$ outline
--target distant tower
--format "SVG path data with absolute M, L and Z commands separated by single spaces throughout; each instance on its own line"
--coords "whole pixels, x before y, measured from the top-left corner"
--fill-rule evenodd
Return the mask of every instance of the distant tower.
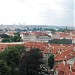
M 25 25 L 25 23 L 22 24 Z
M 20 22 L 19 25 L 21 25 Z
M 68 30 L 67 26 L 65 29 L 65 32 L 69 31 Z
M 12 24 L 15 25 L 15 23 Z
M 66 29 L 67 31 L 67 26 Z

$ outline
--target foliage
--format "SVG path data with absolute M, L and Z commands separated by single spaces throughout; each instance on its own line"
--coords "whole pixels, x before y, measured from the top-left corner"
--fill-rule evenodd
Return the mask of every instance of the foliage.
M 20 42 L 21 40 L 20 34 L 19 33 L 15 33 L 14 36 L 10 36 L 7 38 L 2 38 L 4 39 L 0 42 Z
M 72 40 L 70 39 L 52 39 L 54 40 L 49 40 L 49 43 L 60 44 L 72 44 Z
M 19 42 L 21 39 L 19 32 L 18 32 L 13 35 L 15 35 L 14 38 L 14 42 Z
M 0 61 L 0 75 L 11 75 L 11 68 L 7 66 L 7 63 L 5 61 L 1 60 Z
M 48 59 L 48 64 L 51 70 L 53 68 L 55 63 L 54 60 L 54 55 L 52 53 Z
M 44 28 L 44 30 L 49 31 L 55 32 L 56 30 L 52 28 Z
M 43 57 L 41 52 L 40 49 L 34 49 L 36 48 L 32 49 L 31 50 L 24 53 L 24 56 L 23 54 L 20 64 L 21 62 L 20 67 L 20 69 L 22 73 L 22 75 L 39 75 L 40 67 L 40 66 L 43 62 L 42 59 Z
M 0 37 L 3 38 L 9 38 L 9 35 L 5 34 L 0 34 Z
M 2 43 L 6 42 L 10 42 L 9 38 L 3 38 L 1 42 L 4 42 Z
M 11 67 L 11 73 L 13 74 L 15 70 L 16 72 L 16 67 L 18 70 L 19 61 L 23 52 L 25 52 L 25 47 L 24 46 L 16 45 L 18 46 L 14 46 L 10 47 L 12 46 L 6 48 L 3 52 L 0 53 L 0 59 L 6 62 L 7 64 L 7 66 Z
M 0 73 L 4 73 L 2 74 L 0 75 L 41 75 L 39 73 L 41 70 L 40 66 L 43 62 L 42 57 L 43 59 L 43 56 L 41 50 L 36 48 L 29 50 L 31 51 L 26 51 L 24 46 L 22 45 L 17 45 L 15 46 L 11 46 L 6 48 L 5 50 L 0 53 L 0 61 L 1 59 L 0 64 L 1 66 L 0 67 L 3 67 L 1 68 L 0 69 Z M 2 64 L 3 62 L 3 66 Z
M 19 42 L 21 38 L 20 36 L 14 36 L 14 42 Z

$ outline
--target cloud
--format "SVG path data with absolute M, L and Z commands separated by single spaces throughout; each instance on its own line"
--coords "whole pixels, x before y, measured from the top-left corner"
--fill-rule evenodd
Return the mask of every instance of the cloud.
M 1 10 L 0 15 L 0 25 L 1 23 L 6 24 L 4 23 L 8 24 L 11 23 L 9 24 L 15 23 L 19 23 L 19 22 L 23 23 L 25 22 L 27 24 L 45 24 L 52 25 L 50 24 L 55 25 L 63 25 L 61 24 L 66 25 L 73 25 L 74 23 L 74 0 L 1 0 L 0 3 L 0 12 Z

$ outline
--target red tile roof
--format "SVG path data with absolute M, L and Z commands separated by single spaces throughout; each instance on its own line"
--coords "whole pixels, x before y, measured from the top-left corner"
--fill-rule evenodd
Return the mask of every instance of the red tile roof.
M 55 61 L 59 61 L 71 59 L 71 58 L 75 57 L 75 51 L 71 50 L 68 50 L 57 54 L 55 58 Z
M 56 68 L 57 71 L 58 69 L 58 75 L 63 75 L 61 74 L 66 75 L 72 75 L 73 74 L 70 70 L 66 64 L 60 63 Z
M 43 51 L 45 52 L 43 53 L 48 53 L 46 54 L 51 53 L 55 54 L 55 61 L 59 61 L 71 59 L 71 58 L 75 57 L 75 51 L 73 51 L 73 50 L 75 46 L 75 45 L 67 44 L 69 45 L 65 44 L 49 44 L 41 42 L 27 42 L 23 43 L 24 46 L 28 48 L 38 48 Z M 15 46 L 17 44 L 0 44 L 0 51 L 4 50 L 7 46 Z M 50 49 L 50 53 L 49 51 Z

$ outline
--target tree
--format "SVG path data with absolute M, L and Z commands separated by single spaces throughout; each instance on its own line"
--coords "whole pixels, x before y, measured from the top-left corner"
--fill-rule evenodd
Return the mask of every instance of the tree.
M 0 59 L 4 60 L 7 64 L 10 68 L 11 66 L 11 70 L 12 74 L 13 75 L 14 71 L 16 71 L 17 68 L 18 70 L 19 61 L 21 57 L 23 52 L 25 51 L 25 47 L 21 45 L 16 45 L 18 46 L 12 46 L 8 47 L 1 53 L 0 54 Z
M 20 36 L 16 36 L 15 34 L 14 38 L 14 42 L 20 42 L 21 38 Z
M 55 39 L 49 40 L 49 43 L 58 44 L 72 44 L 72 40 L 71 39 L 67 39 L 63 38 L 65 39 Z
M 3 38 L 9 38 L 9 35 L 5 34 L 0 34 L 0 37 Z
M 10 42 L 9 38 L 3 38 L 1 42 Z
M 20 70 L 22 73 L 22 75 L 39 75 L 40 67 L 40 66 L 43 62 L 42 59 L 43 57 L 40 49 L 34 48 L 35 49 L 31 49 L 30 51 L 25 52 L 21 59 L 21 60 L 20 64 L 21 62 L 20 66 Z
M 9 42 L 14 42 L 14 36 L 10 36 L 9 40 L 11 41 Z
M 5 61 L 1 60 L 0 61 L 0 75 L 11 75 L 11 68 L 7 66 L 7 63 Z
M 0 42 L 20 42 L 21 40 L 20 33 L 18 32 L 19 33 L 15 33 L 14 36 L 8 36 L 8 38 L 2 38 L 4 39 Z M 5 37 L 7 35 L 2 35 Z
M 20 33 L 18 32 L 13 35 L 15 35 L 14 38 L 14 42 L 20 42 L 21 40 Z
M 54 60 L 54 55 L 52 53 L 48 59 L 48 64 L 51 70 L 53 68 L 55 63 Z

